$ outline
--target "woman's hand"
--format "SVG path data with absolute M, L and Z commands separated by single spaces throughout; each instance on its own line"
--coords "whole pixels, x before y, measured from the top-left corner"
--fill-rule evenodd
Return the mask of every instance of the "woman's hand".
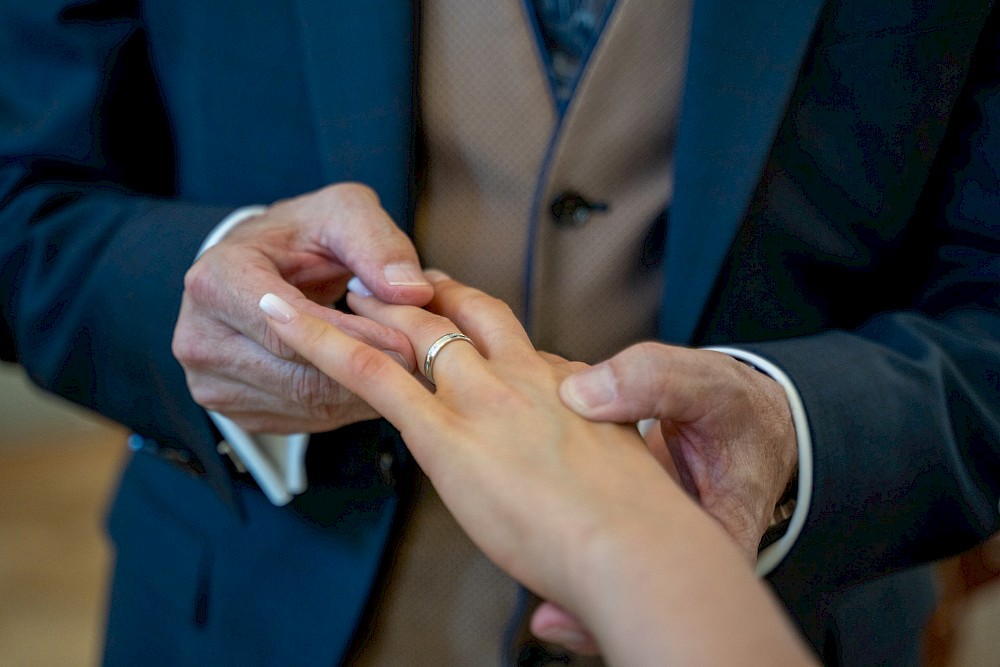
M 515 317 L 503 302 L 431 272 L 436 294 L 427 309 L 386 304 L 373 297 L 349 296 L 353 311 L 408 336 L 419 360 L 442 335 L 462 331 L 476 344 L 455 340 L 439 350 L 433 369 L 436 387 L 407 371 L 387 355 L 268 294 L 261 302 L 273 330 L 287 345 L 370 404 L 398 428 L 411 451 L 463 529 L 496 564 L 543 597 L 576 614 L 594 632 L 606 655 L 628 664 L 658 663 L 672 655 L 679 659 L 746 656 L 743 638 L 766 653 L 790 647 L 805 657 L 774 605 L 728 538 L 667 475 L 646 448 L 634 425 L 592 423 L 571 412 L 558 397 L 559 382 L 580 366 L 536 351 Z M 737 615 L 728 602 L 730 594 L 749 601 Z M 726 631 L 731 641 L 710 649 L 718 629 Z M 766 627 L 748 636 L 747 628 L 762 624 Z
M 437 280 L 431 310 L 450 313 L 456 322 L 419 308 L 389 305 L 373 297 L 349 296 L 352 311 L 411 337 L 418 360 L 423 359 L 432 343 L 445 334 L 460 331 L 476 342 L 455 341 L 440 350 L 434 365 L 435 391 L 386 355 L 301 311 L 285 324 L 272 315 L 272 328 L 289 346 L 367 402 L 399 428 L 413 454 L 463 528 L 491 559 L 534 590 L 561 601 L 572 599 L 570 577 L 575 565 L 573 551 L 552 548 L 555 538 L 575 544 L 600 538 L 601 532 L 639 515 L 658 512 L 666 497 L 683 497 L 650 455 L 634 426 L 590 423 L 572 413 L 559 398 L 558 385 L 576 367 L 554 356 L 538 354 L 509 308 L 500 301 L 450 280 Z

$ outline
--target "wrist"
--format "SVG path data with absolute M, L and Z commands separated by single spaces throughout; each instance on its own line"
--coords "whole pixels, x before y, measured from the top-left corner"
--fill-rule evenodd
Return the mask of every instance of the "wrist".
M 237 226 L 246 220 L 266 212 L 267 207 L 260 205 L 248 205 L 235 210 L 228 215 L 216 225 L 202 243 L 196 256 L 196 259 L 202 255 L 207 250 L 217 244 Z
M 775 380 L 785 392 L 794 430 L 796 452 L 794 472 L 788 475 L 789 484 L 794 479 L 796 497 L 787 529 L 779 534 L 777 541 L 758 552 L 757 573 L 763 577 L 774 570 L 791 550 L 803 528 L 809 511 L 813 485 L 813 460 L 812 437 L 803 401 L 793 381 L 777 364 L 753 352 L 739 348 L 719 346 L 706 348 L 723 353 L 746 363 Z
M 593 629 L 622 622 L 624 608 L 642 605 L 642 599 L 655 599 L 656 594 L 646 587 L 654 573 L 662 571 L 679 572 L 690 566 L 689 559 L 696 556 L 689 536 L 699 532 L 698 524 L 707 523 L 714 529 L 718 529 L 710 517 L 673 481 L 664 476 L 654 482 L 648 478 L 635 481 L 656 503 L 633 499 L 622 504 L 617 516 L 601 515 L 571 536 L 565 572 L 568 580 L 566 586 L 572 597 L 567 601 L 568 607 Z M 727 537 L 726 548 L 732 548 Z
M 809 653 L 777 603 L 720 525 L 681 493 L 679 499 L 664 498 L 664 510 L 658 524 L 643 516 L 645 528 L 638 524 L 611 531 L 590 552 L 588 585 L 576 613 L 594 633 L 603 653 L 612 664 L 649 665 L 672 664 L 738 664 L 746 661 L 746 655 L 756 656 L 764 664 L 811 664 Z

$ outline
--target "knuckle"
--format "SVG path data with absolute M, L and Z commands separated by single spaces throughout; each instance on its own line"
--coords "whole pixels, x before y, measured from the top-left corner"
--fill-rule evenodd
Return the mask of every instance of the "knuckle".
M 349 354 L 346 361 L 346 371 L 348 377 L 360 378 L 373 377 L 384 373 L 391 364 L 396 363 L 383 353 L 367 346 L 360 346 Z
M 329 186 L 328 190 L 338 196 L 351 200 L 363 200 L 367 202 L 379 203 L 379 198 L 375 190 L 369 186 L 363 183 L 354 181 L 346 181 Z
M 297 404 L 310 407 L 321 403 L 322 384 L 318 375 L 313 368 L 298 364 L 292 368 L 287 377 L 286 395 Z
M 657 360 L 660 356 L 664 354 L 666 347 L 662 344 L 651 341 L 646 341 L 635 344 L 625 352 L 630 354 L 630 356 L 634 356 L 638 362 L 651 362 Z
M 345 401 L 345 393 L 341 387 L 314 367 L 300 364 L 296 364 L 287 378 L 287 384 L 285 394 L 291 400 L 305 409 L 309 413 L 329 416 Z
M 189 268 L 184 277 L 184 290 L 188 296 L 198 302 L 210 301 L 217 290 L 215 274 L 211 267 L 211 262 L 202 259 Z
M 456 331 L 457 327 L 443 318 L 437 316 L 429 315 L 422 318 L 412 326 L 410 334 L 414 340 L 427 340 L 429 344 L 446 333 Z
M 660 343 L 649 341 L 637 344 L 626 350 L 625 354 L 615 360 L 612 365 L 615 376 L 622 379 L 628 376 L 631 382 L 637 382 L 647 385 L 651 388 L 659 385 L 670 368 L 671 358 L 671 348 Z
M 286 360 L 293 360 L 296 356 L 296 352 L 275 333 L 266 323 L 261 323 L 260 338 L 263 348 L 276 357 Z
M 504 314 L 512 312 L 509 306 L 501 300 L 482 292 L 474 291 L 469 294 L 465 299 L 465 306 L 474 312 L 478 312 L 482 311 L 498 314 Z
M 368 220 L 368 216 L 359 216 L 360 213 L 381 207 L 380 200 L 377 194 L 371 187 L 359 182 L 340 182 L 328 186 L 320 190 L 315 202 L 324 206 L 334 206 L 341 214 L 338 218 L 347 223 L 362 219 Z
M 219 388 L 203 382 L 194 382 L 189 387 L 193 400 L 199 405 L 206 409 L 216 411 L 223 411 L 233 404 L 232 396 L 227 392 L 221 391 Z
M 493 383 L 490 387 L 480 387 L 483 394 L 483 402 L 492 406 L 496 406 L 497 412 L 503 414 L 520 414 L 537 408 L 537 402 L 530 396 L 505 383 Z
M 176 328 L 171 343 L 171 353 L 181 364 L 186 366 L 187 362 L 190 358 L 192 353 L 191 349 L 192 345 L 190 338 L 181 328 Z
M 216 356 L 215 348 L 211 345 L 207 344 L 204 338 L 186 330 L 178 327 L 173 338 L 171 348 L 174 357 L 187 369 L 202 369 L 212 366 Z

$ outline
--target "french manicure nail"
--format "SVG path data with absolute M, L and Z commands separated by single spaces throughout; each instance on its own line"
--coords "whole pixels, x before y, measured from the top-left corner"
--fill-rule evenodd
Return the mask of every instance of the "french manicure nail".
M 359 277 L 355 276 L 348 281 L 347 286 L 348 291 L 359 296 L 368 297 L 372 296 L 373 294 L 362 282 Z
M 295 308 L 279 297 L 271 293 L 263 295 L 258 305 L 262 311 L 270 317 L 282 323 L 289 323 L 297 317 L 298 312 Z
M 384 276 L 389 284 L 393 286 L 428 286 L 429 284 L 423 273 L 417 265 L 410 263 L 405 262 L 386 265 L 383 271 Z
M 640 419 L 636 424 L 637 428 L 641 436 L 645 437 L 653 428 L 659 424 L 659 420 L 655 418 Z
M 617 394 L 614 376 L 610 368 L 606 366 L 599 366 L 571 376 L 566 379 L 566 392 L 569 398 L 580 407 L 588 410 L 597 408 L 613 401 Z

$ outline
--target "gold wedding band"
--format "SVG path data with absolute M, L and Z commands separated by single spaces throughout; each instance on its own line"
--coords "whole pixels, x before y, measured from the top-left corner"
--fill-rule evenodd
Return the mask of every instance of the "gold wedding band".
M 436 357 L 445 346 L 450 343 L 457 340 L 463 340 L 475 346 L 472 340 L 462 333 L 455 332 L 444 335 L 440 337 L 429 347 L 425 357 L 423 373 L 428 381 L 432 384 L 436 384 L 433 378 L 433 367 Z

